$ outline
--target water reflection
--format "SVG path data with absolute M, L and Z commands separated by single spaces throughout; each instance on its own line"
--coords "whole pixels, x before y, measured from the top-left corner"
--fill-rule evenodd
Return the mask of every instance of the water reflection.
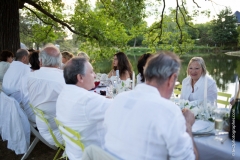
M 208 73 L 216 82 L 219 91 L 223 92 L 227 92 L 233 94 L 234 92 L 233 88 L 234 88 L 232 83 L 235 81 L 233 77 L 234 73 L 240 75 L 240 57 L 231 56 L 223 54 L 219 54 L 215 55 L 211 55 L 202 57 L 205 61 L 207 68 Z M 94 67 L 96 72 L 104 73 L 108 73 L 111 69 L 111 65 L 112 63 L 111 58 L 110 60 L 106 60 L 93 64 Z M 182 65 L 178 80 L 180 83 L 185 78 L 187 74 L 186 71 L 189 60 L 193 57 L 183 57 L 181 58 L 182 62 Z M 137 69 L 137 60 L 140 56 L 136 56 L 136 61 L 133 56 L 128 56 L 130 60 L 136 74 L 137 75 L 138 74 Z

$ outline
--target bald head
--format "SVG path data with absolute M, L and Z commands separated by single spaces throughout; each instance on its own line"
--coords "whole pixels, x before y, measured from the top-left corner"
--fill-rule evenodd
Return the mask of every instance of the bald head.
M 57 47 L 52 44 L 49 44 L 47 45 L 40 51 L 39 56 L 40 65 L 46 67 L 54 67 L 58 68 L 61 64 L 61 61 L 62 57 L 60 53 L 60 51 Z
M 44 49 L 46 53 L 50 56 L 54 57 L 58 57 L 60 54 L 60 53 L 59 49 L 54 46 L 55 47 L 48 46 L 50 47 L 47 47 Z
M 29 53 L 28 50 L 24 49 L 18 49 L 16 53 L 16 61 L 20 61 L 26 64 L 28 64 L 28 57 Z

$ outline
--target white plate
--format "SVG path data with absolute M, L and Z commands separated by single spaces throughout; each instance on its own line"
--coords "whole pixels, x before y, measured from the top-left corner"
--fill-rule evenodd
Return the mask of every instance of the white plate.
M 208 132 L 212 131 L 213 127 L 213 123 L 208 121 L 200 120 L 196 120 L 192 127 L 192 132 L 195 133 L 201 133 Z

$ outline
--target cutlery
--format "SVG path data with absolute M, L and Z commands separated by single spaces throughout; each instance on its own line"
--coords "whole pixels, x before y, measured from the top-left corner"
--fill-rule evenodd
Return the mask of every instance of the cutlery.
M 203 133 L 193 133 L 193 136 L 196 137 L 210 136 L 215 136 L 216 134 L 213 132 L 207 132 Z M 225 135 L 229 134 L 227 133 L 229 132 L 220 132 L 216 135 L 218 136 Z

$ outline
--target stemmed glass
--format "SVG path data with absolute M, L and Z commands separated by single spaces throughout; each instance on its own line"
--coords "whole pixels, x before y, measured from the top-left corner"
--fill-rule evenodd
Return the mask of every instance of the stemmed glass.
M 217 101 L 212 101 L 214 102 L 208 102 L 207 108 L 208 110 L 209 117 L 212 121 L 213 120 L 213 116 L 214 112 L 213 114 L 214 110 L 218 109 L 217 108 Z
M 114 98 L 117 94 L 117 90 L 116 86 L 115 81 L 113 82 L 110 80 L 108 80 L 106 84 L 107 88 L 107 96 L 108 96 L 112 98 Z
M 215 140 L 218 141 L 222 141 L 223 139 L 223 138 L 219 136 L 219 134 L 223 129 L 223 123 L 224 123 L 223 119 L 224 113 L 222 109 L 220 108 L 216 108 L 213 112 L 214 123 L 215 133 Z

